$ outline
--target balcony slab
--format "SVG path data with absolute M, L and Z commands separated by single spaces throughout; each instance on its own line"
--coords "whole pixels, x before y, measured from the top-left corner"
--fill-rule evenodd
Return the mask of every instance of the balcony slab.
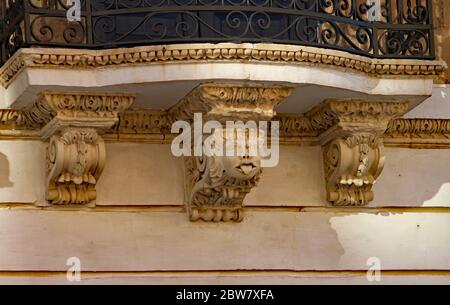
M 388 60 L 372 59 L 339 51 L 308 47 L 272 44 L 249 44 L 220 43 L 222 44 L 191 44 L 141 47 L 124 49 L 98 50 L 31 48 L 21 50 L 0 69 L 0 76 L 2 84 L 0 91 L 0 107 L 18 109 L 26 106 L 34 101 L 40 92 L 50 90 L 67 91 L 136 93 L 137 97 L 133 107 L 140 108 L 167 109 L 202 82 L 219 81 L 247 83 L 288 84 L 295 87 L 294 93 L 277 110 L 281 112 L 304 113 L 327 98 L 358 98 L 382 100 L 408 99 L 413 109 L 433 93 L 433 78 L 445 68 L 445 64 L 439 61 L 419 60 Z

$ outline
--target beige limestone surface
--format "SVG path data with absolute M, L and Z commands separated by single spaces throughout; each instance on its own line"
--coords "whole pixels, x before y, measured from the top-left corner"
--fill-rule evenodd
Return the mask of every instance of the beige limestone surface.
M 450 213 L 418 212 L 376 213 L 303 211 L 299 212 L 266 210 L 260 211 L 248 211 L 242 223 L 222 223 L 188 222 L 186 213 L 181 210 L 137 210 L 133 211 L 119 210 L 88 211 L 84 210 L 68 210 L 64 211 L 16 208 L 12 209 L 0 209 L 0 271 L 67 271 L 66 261 L 70 257 L 79 257 L 84 271 L 134 271 L 219 270 L 367 270 L 367 260 L 373 256 L 380 259 L 383 270 L 450 270 Z
M 142 206 L 155 205 L 160 206 L 183 205 L 184 200 L 183 179 L 183 161 L 171 155 L 169 144 L 107 143 L 106 148 L 107 153 L 105 169 L 97 184 L 97 206 Z M 384 170 L 374 187 L 375 199 L 368 207 L 450 207 L 450 172 L 445 165 L 450 163 L 450 155 L 447 149 L 428 149 L 386 148 L 386 162 Z M 244 206 L 329 206 L 325 197 L 324 178 L 321 159 L 322 155 L 320 147 L 312 146 L 280 145 L 280 161 L 277 167 L 265 168 L 258 186 L 253 189 L 244 201 Z M 46 177 L 45 144 L 39 141 L 5 141 L 0 141 L 0 205 L 11 203 L 35 203 L 41 205 L 45 202 L 45 181 Z

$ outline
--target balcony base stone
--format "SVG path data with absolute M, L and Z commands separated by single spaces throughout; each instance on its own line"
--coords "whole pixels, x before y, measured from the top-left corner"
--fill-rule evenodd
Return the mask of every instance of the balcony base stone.
M 36 99 L 38 93 L 44 90 L 53 90 L 56 86 L 62 90 L 96 92 L 117 92 L 118 86 L 122 92 L 138 93 L 133 107 L 140 108 L 167 109 L 201 83 L 215 81 L 219 82 L 258 83 L 277 85 L 289 84 L 295 87 L 293 94 L 276 110 L 287 113 L 302 113 L 330 97 L 372 99 L 377 100 L 384 99 L 389 100 L 392 96 L 409 99 L 411 109 L 419 104 L 432 93 L 433 78 L 441 74 L 446 66 L 442 61 L 401 59 L 397 60 L 385 59 L 374 59 L 345 52 L 311 47 L 275 44 L 255 43 L 222 43 L 214 44 L 204 43 L 134 47 L 125 49 L 89 50 L 50 48 L 31 48 L 19 50 L 0 70 L 1 89 L 4 98 L 1 102 L 1 107 L 19 109 Z

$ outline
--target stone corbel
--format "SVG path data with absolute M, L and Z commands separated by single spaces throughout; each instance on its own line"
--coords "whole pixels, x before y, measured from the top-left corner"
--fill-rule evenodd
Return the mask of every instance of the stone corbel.
M 47 153 L 48 176 L 47 181 L 48 187 L 47 196 L 47 200 L 54 204 L 83 204 L 88 203 L 96 199 L 96 193 L 95 186 L 103 170 L 106 158 L 105 147 L 104 141 L 98 133 L 96 129 L 90 128 L 78 128 L 68 127 L 63 129 L 55 135 L 51 137 L 48 148 Z
M 382 136 L 386 130 L 390 121 L 404 114 L 408 108 L 408 102 L 387 102 L 347 100 L 327 100 L 307 114 L 315 128 L 321 131 L 321 142 L 323 150 L 324 167 L 326 183 L 327 200 L 337 206 L 364 206 L 374 199 L 372 188 L 383 169 L 385 156 Z
M 243 218 L 242 208 L 245 196 L 256 186 L 261 174 L 261 158 L 257 156 L 203 156 L 185 157 L 185 199 L 187 212 L 191 221 L 201 220 L 206 221 L 221 222 L 233 221 L 240 222 Z M 275 114 L 274 107 L 288 97 L 292 91 L 292 87 L 252 85 L 214 84 L 203 84 L 193 90 L 168 112 L 177 120 L 185 120 L 191 122 L 195 113 L 201 113 L 204 121 L 214 120 L 225 126 L 226 121 L 241 121 L 245 123 L 251 120 L 257 123 L 262 120 L 270 121 Z M 226 132 L 215 136 L 226 138 Z
M 96 200 L 96 184 L 104 168 L 106 155 L 104 142 L 101 136 L 104 132 L 113 127 L 118 121 L 118 114 L 128 108 L 134 100 L 134 95 L 116 94 L 74 93 L 66 93 L 44 92 L 34 104 L 28 108 L 24 112 L 29 121 L 41 126 L 41 137 L 49 142 L 47 150 L 47 191 L 46 198 L 52 204 L 62 205 L 69 204 L 86 204 Z

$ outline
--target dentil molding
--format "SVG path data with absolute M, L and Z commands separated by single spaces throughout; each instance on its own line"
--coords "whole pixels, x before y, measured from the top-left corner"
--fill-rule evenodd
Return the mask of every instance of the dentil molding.
M 316 65 L 346 69 L 352 71 L 381 76 L 391 75 L 396 76 L 440 76 L 447 67 L 444 61 L 405 59 L 374 59 L 341 51 L 312 47 L 280 44 L 260 43 L 256 44 L 246 43 L 229 43 L 207 44 L 181 44 L 137 47 L 131 48 L 122 48 L 102 50 L 85 50 L 54 48 L 22 48 L 0 68 L 0 84 L 6 89 L 24 69 L 33 67 L 81 69 L 94 69 L 101 67 L 128 65 L 136 66 L 149 64 L 218 61 L 263 62 Z

